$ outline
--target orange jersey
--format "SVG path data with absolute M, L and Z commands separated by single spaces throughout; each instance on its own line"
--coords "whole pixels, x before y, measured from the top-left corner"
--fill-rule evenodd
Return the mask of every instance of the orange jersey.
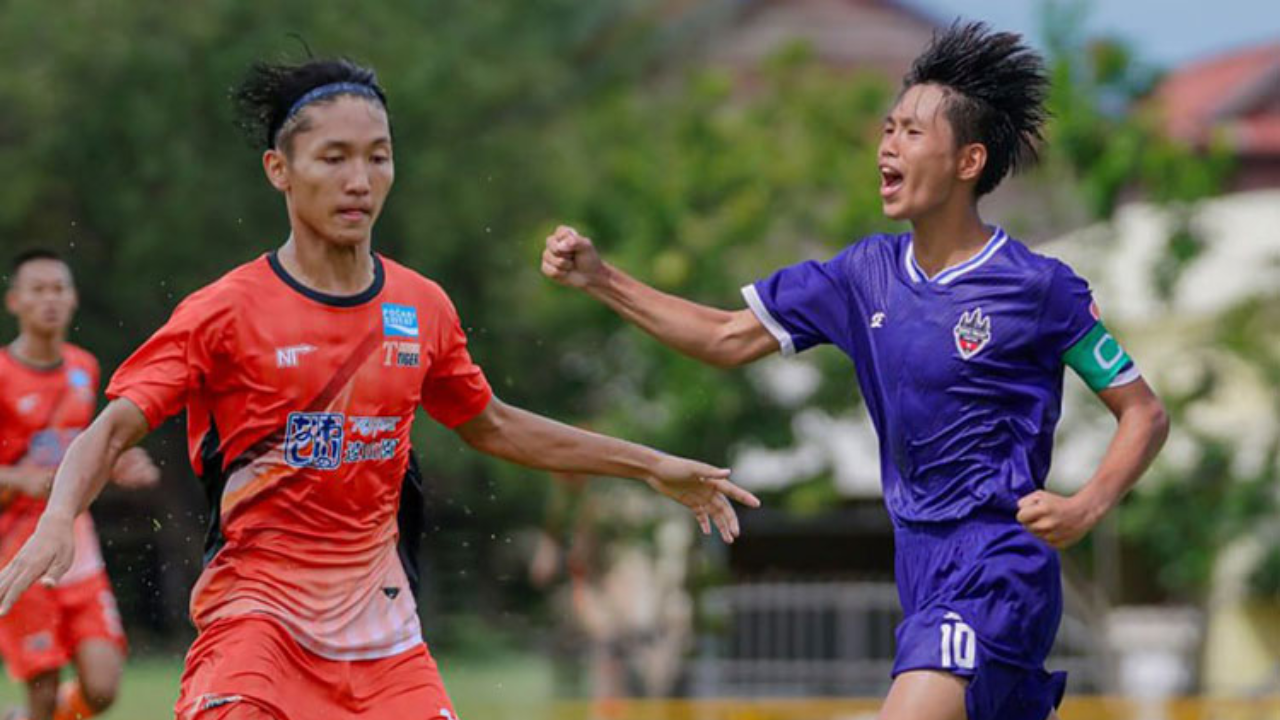
M 89 352 L 66 342 L 62 347 L 63 362 L 51 368 L 34 368 L 17 359 L 6 349 L 0 349 L 0 466 L 30 466 L 53 469 L 57 467 L 70 443 L 91 421 L 95 412 L 100 375 L 99 364 Z M 46 500 L 10 492 L 0 513 L 0 565 L 7 563 L 31 534 L 46 504 Z M 64 584 L 83 580 L 104 567 L 91 517 L 85 512 L 75 522 L 76 555 L 74 563 L 62 580 Z
M 375 282 L 361 296 L 331 297 L 303 287 L 269 254 L 238 268 L 182 301 L 168 322 L 117 371 L 106 394 L 135 402 L 152 427 L 186 407 L 191 464 L 205 482 L 214 516 L 206 548 L 206 566 L 192 593 L 191 613 L 198 630 L 224 618 L 262 612 L 281 621 L 304 648 L 330 659 L 351 660 L 392 656 L 422 642 L 411 578 L 417 577 L 411 559 L 420 529 L 400 526 L 421 516 L 421 489 L 409 448 L 410 429 L 417 406 L 450 428 L 479 415 L 493 393 L 469 355 L 456 310 L 438 284 L 375 254 Z

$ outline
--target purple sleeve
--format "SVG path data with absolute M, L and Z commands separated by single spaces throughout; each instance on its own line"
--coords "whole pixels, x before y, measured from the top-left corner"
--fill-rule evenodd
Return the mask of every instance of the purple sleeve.
M 779 343 L 783 355 L 793 355 L 820 343 L 830 343 L 846 335 L 853 302 L 848 291 L 846 270 L 849 250 L 825 262 L 807 261 L 779 270 L 769 277 L 742 288 L 742 294 L 751 310 Z
M 1041 340 L 1055 357 L 1060 358 L 1099 322 L 1098 312 L 1088 284 L 1063 263 L 1055 262 L 1050 274 L 1040 328 Z

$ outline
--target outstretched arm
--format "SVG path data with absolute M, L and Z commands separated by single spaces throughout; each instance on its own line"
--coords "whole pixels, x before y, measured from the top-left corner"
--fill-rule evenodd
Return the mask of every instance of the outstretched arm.
M 37 579 L 47 585 L 53 586 L 72 564 L 74 546 L 72 527 L 75 517 L 84 511 L 101 490 L 120 457 L 150 429 L 140 409 L 128 400 L 121 399 L 111 402 L 91 425 L 72 442 L 55 476 L 49 501 L 35 531 L 12 561 L 0 573 L 0 615 L 7 613 L 17 599 Z
M 41 498 L 47 497 L 52 483 L 54 472 L 53 468 L 30 465 L 12 465 L 10 466 L 0 466 L 0 489 L 24 494 L 33 497 Z
M 1019 501 L 1018 521 L 1053 546 L 1064 549 L 1078 541 L 1111 510 L 1138 480 L 1162 447 L 1168 434 L 1169 421 L 1163 404 L 1144 380 L 1140 379 L 1118 387 L 1102 390 L 1097 394 L 1118 420 L 1117 429 L 1097 470 L 1083 488 L 1073 496 L 1065 497 L 1045 491 L 1032 492 Z
M 720 367 L 731 367 L 747 363 L 779 350 L 778 342 L 749 309 L 728 311 L 699 304 L 654 289 L 603 261 L 590 240 L 568 227 L 562 225 L 547 240 L 542 259 L 542 271 L 550 278 L 564 285 L 581 289 L 607 305 L 624 318 L 671 348 L 706 363 Z
M 623 477 L 642 480 L 655 490 L 685 505 L 694 513 L 704 533 L 709 533 L 713 522 L 727 543 L 740 533 L 737 518 L 728 498 L 752 507 L 759 506 L 759 500 L 728 480 L 729 471 L 699 462 L 665 454 L 647 447 L 569 426 L 506 404 L 495 397 L 479 415 L 455 428 L 463 440 L 479 451 L 532 468 L 560 472 Z

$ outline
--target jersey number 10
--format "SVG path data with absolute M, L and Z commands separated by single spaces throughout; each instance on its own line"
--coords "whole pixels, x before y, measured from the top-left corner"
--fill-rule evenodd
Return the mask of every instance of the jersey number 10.
M 971 627 L 962 621 L 958 614 L 950 612 L 944 616 L 944 622 L 940 625 L 941 637 L 941 664 L 943 668 L 974 669 L 976 662 L 976 635 Z

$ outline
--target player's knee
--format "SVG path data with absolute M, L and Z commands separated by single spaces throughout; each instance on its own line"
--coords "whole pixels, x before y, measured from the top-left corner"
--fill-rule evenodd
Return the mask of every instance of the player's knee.
M 96 677 L 91 674 L 80 678 L 82 693 L 85 701 L 97 714 L 110 707 L 115 702 L 118 691 L 118 680 L 114 675 Z

